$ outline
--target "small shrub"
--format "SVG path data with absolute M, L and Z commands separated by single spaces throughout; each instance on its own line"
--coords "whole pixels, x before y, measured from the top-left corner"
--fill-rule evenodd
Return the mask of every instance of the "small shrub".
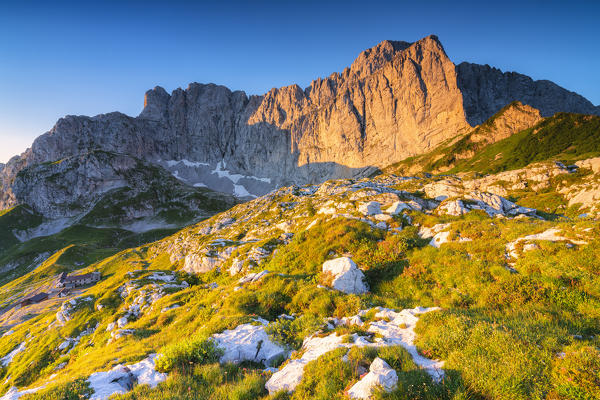
M 222 354 L 222 350 L 218 348 L 213 340 L 202 338 L 194 338 L 174 343 L 165 347 L 161 352 L 162 354 L 156 361 L 156 369 L 161 372 L 169 372 L 174 369 L 187 370 L 190 364 L 206 364 L 216 362 Z

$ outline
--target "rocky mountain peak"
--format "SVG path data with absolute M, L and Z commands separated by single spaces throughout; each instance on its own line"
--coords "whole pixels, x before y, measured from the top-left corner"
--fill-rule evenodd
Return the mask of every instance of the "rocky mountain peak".
M 147 91 L 144 98 L 144 108 L 138 117 L 153 120 L 160 120 L 166 118 L 166 114 L 169 100 L 171 96 L 167 93 L 165 89 L 157 85 L 155 88 Z
M 25 167 L 40 163 L 59 160 L 99 150 L 128 155 L 152 162 L 168 170 L 188 185 L 200 185 L 238 195 L 260 195 L 283 185 L 321 182 L 328 179 L 357 177 L 433 149 L 443 142 L 467 133 L 511 102 L 518 100 L 539 110 L 544 117 L 558 111 L 598 114 L 598 109 L 582 97 L 547 81 L 535 81 L 523 75 L 503 72 L 490 67 L 464 63 L 457 66 L 449 59 L 437 36 L 431 35 L 412 43 L 386 40 L 360 53 L 354 62 L 342 72 L 314 81 L 305 90 L 296 84 L 271 90 L 263 96 L 251 96 L 214 84 L 191 83 L 186 89 L 179 88 L 170 93 L 158 86 L 146 92 L 143 110 L 136 119 L 120 113 L 103 114 L 94 117 L 68 116 L 59 120 L 53 129 L 35 140 L 31 149 L 9 161 L 0 171 L 0 208 L 10 207 L 23 201 L 16 198 L 12 188 L 16 174 Z M 513 132 L 517 122 L 537 118 L 531 110 L 515 108 L 507 119 L 497 120 L 507 124 L 506 132 Z
M 412 47 L 421 51 L 423 50 L 443 53 L 445 57 L 445 51 L 436 35 L 431 35 L 412 43 L 404 41 L 400 41 L 384 40 L 375 46 L 360 53 L 347 71 L 348 76 L 354 76 L 360 79 L 368 76 L 388 63 L 399 53 L 403 52 Z

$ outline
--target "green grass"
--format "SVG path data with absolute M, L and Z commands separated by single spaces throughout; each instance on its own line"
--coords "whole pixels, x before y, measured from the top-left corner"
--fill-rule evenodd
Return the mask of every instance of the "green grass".
M 154 390 L 140 385 L 121 399 L 213 398 L 267 399 L 264 384 L 270 375 L 256 365 L 217 365 L 218 353 L 207 339 L 213 334 L 249 322 L 259 316 L 274 322 L 266 329 L 273 339 L 296 351 L 306 337 L 324 330 L 325 318 L 351 316 L 364 309 L 379 305 L 397 309 L 439 305 L 443 310 L 423 315 L 417 325 L 417 347 L 424 356 L 445 359 L 446 378 L 436 385 L 402 348 L 351 349 L 346 363 L 341 360 L 344 350 L 326 354 L 307 366 L 305 378 L 293 395 L 279 394 L 272 398 L 341 398 L 376 355 L 387 361 L 399 374 L 399 388 L 391 393 L 376 393 L 376 399 L 541 399 L 598 398 L 600 314 L 600 279 L 598 264 L 600 257 L 600 224 L 594 220 L 578 220 L 496 219 L 474 212 L 458 218 L 411 212 L 414 223 L 427 226 L 450 221 L 451 237 L 468 237 L 474 241 L 447 243 L 437 250 L 418 237 L 417 227 L 406 227 L 398 234 L 374 229 L 364 222 L 345 218 L 326 219 L 315 212 L 320 208 L 315 198 L 306 201 L 290 190 L 235 207 L 224 216 L 216 216 L 157 242 L 123 250 L 114 244 L 131 243 L 131 237 L 118 231 L 78 228 L 44 240 L 55 240 L 57 244 L 74 243 L 54 251 L 35 273 L 28 273 L 2 287 L 6 293 L 28 285 L 39 285 L 61 270 L 70 270 L 83 259 L 87 270 L 100 270 L 104 279 L 84 292 L 94 300 L 81 306 L 65 326 L 51 326 L 57 309 L 48 309 L 18 327 L 12 335 L 0 338 L 0 357 L 33 334 L 35 341 L 2 372 L 1 379 L 11 376 L 4 389 L 12 385 L 39 384 L 56 372 L 52 398 L 71 396 L 87 389 L 76 380 L 117 365 L 137 362 L 151 353 L 162 352 L 158 368 L 169 373 L 168 379 Z M 218 238 L 237 248 L 233 255 L 243 258 L 257 245 L 274 251 L 260 263 L 245 263 L 245 271 L 233 277 L 228 273 L 229 260 L 218 270 L 190 277 L 180 270 L 184 261 L 171 259 L 169 251 L 184 242 L 193 251 L 201 251 Z M 126 327 L 137 330 L 134 335 L 111 341 L 105 326 L 116 320 L 142 291 L 150 292 L 156 283 L 147 278 L 154 271 L 172 272 L 191 286 L 170 290 Z M 321 273 L 323 261 L 348 254 L 364 272 L 371 291 L 363 295 L 349 295 L 317 286 L 327 279 Z M 569 248 L 563 243 L 538 242 L 538 249 L 523 254 L 514 264 L 515 273 L 506 269 L 505 244 L 523 236 L 541 232 L 552 227 L 560 228 L 564 236 L 588 240 L 589 244 Z M 316 218 L 320 220 L 308 230 L 299 229 L 286 245 L 274 223 L 295 217 L 303 227 Z M 98 323 L 98 328 L 67 354 L 56 350 L 59 343 Z M 265 270 L 272 272 L 257 282 L 241 285 L 237 280 L 246 273 Z M 206 234 L 203 228 L 216 225 L 227 216 L 240 221 L 218 232 Z M 364 328 L 339 327 L 335 330 L 339 335 L 364 334 Z M 121 298 L 119 290 L 127 282 L 139 284 L 129 297 Z M 259 242 L 246 240 L 253 230 L 261 230 Z M 282 211 L 278 203 L 298 202 L 290 211 Z M 295 320 L 276 319 L 281 314 L 295 315 Z M 160 310 L 176 303 L 180 307 L 164 313 Z M 64 370 L 54 372 L 55 366 L 67 361 Z M 351 201 L 333 196 L 334 202 Z M 538 201 L 523 194 L 521 199 Z M 215 281 L 216 289 L 205 287 Z
M 0 210 L 0 254 L 5 250 L 19 243 L 18 238 L 13 233 L 14 230 L 21 231 L 34 228 L 42 223 L 43 218 L 28 207 L 24 205 L 20 205 L 9 209 Z

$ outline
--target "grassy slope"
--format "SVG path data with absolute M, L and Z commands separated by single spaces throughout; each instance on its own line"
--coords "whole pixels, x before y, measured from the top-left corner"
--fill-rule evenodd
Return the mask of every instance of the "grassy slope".
M 21 230 L 38 226 L 42 221 L 42 217 L 38 215 L 26 206 L 23 205 L 4 210 L 0 210 L 0 253 L 10 247 L 20 242 L 13 233 L 14 230 Z
M 471 136 L 489 128 L 501 111 L 470 133 L 450 144 L 443 144 L 431 152 L 404 160 L 385 168 L 383 172 L 403 175 L 407 173 L 444 171 L 450 173 L 473 171 L 481 173 L 492 173 L 524 167 L 530 163 L 551 160 L 570 162 L 600 155 L 600 117 L 567 113 L 558 113 L 552 117 L 546 118 L 534 126 L 505 139 L 492 144 L 476 143 L 470 140 Z M 457 158 L 457 154 L 464 154 L 474 152 L 474 156 L 463 159 Z
M 450 172 L 469 171 L 475 171 L 483 173 L 492 173 L 524 167 L 531 163 L 549 160 L 555 160 L 569 162 L 587 158 L 595 157 L 600 155 L 600 117 L 577 114 L 558 113 L 554 116 L 543 120 L 531 128 L 518 133 L 508 138 L 488 146 L 468 160 L 459 161 Z
M 238 276 L 231 277 L 226 268 L 194 277 L 185 277 L 193 286 L 165 296 L 149 311 L 128 326 L 139 333 L 109 344 L 105 327 L 122 313 L 116 291 L 128 278 L 127 271 L 177 270 L 183 261 L 172 263 L 158 244 L 127 250 L 91 265 L 102 272 L 105 279 L 85 293 L 95 300 L 77 313 L 73 322 L 45 333 L 55 314 L 39 315 L 7 338 L 0 338 L 0 355 L 9 352 L 29 332 L 39 339 L 39 345 L 17 356 L 1 378 L 11 375 L 10 384 L 30 384 L 36 373 L 48 377 L 56 365 L 68 361 L 45 398 L 66 389 L 64 384 L 85 390 L 75 379 L 119 363 L 129 363 L 193 336 L 202 337 L 248 321 L 256 314 L 271 320 L 281 313 L 299 315 L 294 324 L 280 323 L 272 329 L 276 338 L 296 348 L 305 336 L 317 330 L 324 317 L 354 315 L 359 309 L 379 305 L 397 308 L 419 306 L 441 306 L 444 311 L 425 316 L 418 326 L 418 345 L 423 354 L 444 358 L 450 377 L 438 386 L 407 360 L 398 364 L 400 388 L 390 395 L 376 398 L 438 399 L 491 398 L 505 399 L 590 398 L 599 395 L 592 384 L 600 371 L 597 361 L 600 329 L 600 284 L 596 260 L 600 257 L 600 225 L 596 221 L 554 222 L 531 220 L 493 220 L 475 212 L 462 217 L 439 217 L 412 212 L 414 222 L 426 225 L 451 221 L 453 236 L 456 231 L 473 242 L 451 243 L 435 250 L 418 237 L 415 228 L 406 228 L 399 236 L 372 229 L 364 223 L 346 219 L 321 222 L 306 232 L 298 233 L 287 246 L 276 238 L 282 233 L 275 229 L 257 244 L 280 249 L 256 269 L 277 272 L 236 292 Z M 229 393 L 236 393 L 235 398 L 255 399 L 267 396 L 263 385 L 268 376 L 253 364 L 236 367 L 197 362 L 172 372 L 167 382 L 152 390 L 140 386 L 124 399 L 194 398 L 196 393 L 205 393 L 209 399 L 226 399 Z M 276 207 L 283 202 L 298 202 L 292 214 L 311 220 L 315 206 L 312 200 L 283 193 L 266 202 L 240 205 L 228 214 L 238 219 L 251 216 L 245 224 L 207 236 L 195 236 L 200 227 L 216 223 L 218 216 L 169 238 L 193 237 L 205 244 L 219 237 L 233 240 L 264 221 L 279 221 L 292 216 Z M 367 364 L 374 354 L 358 354 L 356 364 L 339 364 L 339 355 L 326 355 L 307 367 L 307 380 L 291 398 L 297 399 L 320 398 L 340 398 L 347 383 L 358 379 L 356 365 Z M 359 297 L 319 288 L 321 263 L 332 254 L 351 253 L 358 264 L 365 269 L 371 293 Z M 520 273 L 512 274 L 504 266 L 504 245 L 517 237 L 542 231 L 556 226 L 572 237 L 585 232 L 590 244 L 570 249 L 560 243 L 540 243 L 540 250 L 527 253 L 514 266 Z M 96 322 L 101 324 L 93 334 L 74 349 L 67 358 L 54 350 L 63 339 Z M 403 356 L 402 351 L 381 356 L 390 362 Z M 160 309 L 175 303 L 181 307 L 163 314 Z M 240 246 L 238 253 L 242 258 L 252 245 Z M 204 286 L 213 281 L 219 285 L 216 290 Z M 96 304 L 106 305 L 98 312 Z

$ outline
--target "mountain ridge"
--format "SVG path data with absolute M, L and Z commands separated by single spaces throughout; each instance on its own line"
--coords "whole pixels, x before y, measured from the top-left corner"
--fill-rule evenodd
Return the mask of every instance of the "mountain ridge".
M 403 159 L 429 151 L 448 139 L 470 132 L 472 124 L 514 100 L 535 102 L 543 115 L 551 112 L 578 109 L 592 113 L 599 110 L 582 97 L 559 87 L 516 74 L 463 63 L 456 66 L 448 57 L 438 37 L 431 35 L 413 43 L 386 40 L 360 53 L 350 66 L 325 78 L 318 78 L 305 88 L 295 85 L 272 89 L 262 96 L 252 96 L 214 84 L 190 84 L 187 89 L 177 88 L 170 94 L 158 86 L 146 92 L 143 111 L 135 118 L 116 112 L 91 117 L 69 116 L 61 118 L 51 130 L 38 138 L 22 155 L 13 157 L 0 171 L 0 209 L 22 203 L 13 193 L 12 186 L 17 172 L 29 165 L 56 160 L 99 149 L 145 159 L 171 172 L 188 185 L 203 185 L 215 190 L 240 195 L 261 195 L 277 187 L 291 184 L 317 183 L 328 179 L 364 176 Z M 479 86 L 488 88 L 488 92 L 477 90 Z M 525 95 L 533 89 L 534 96 Z

